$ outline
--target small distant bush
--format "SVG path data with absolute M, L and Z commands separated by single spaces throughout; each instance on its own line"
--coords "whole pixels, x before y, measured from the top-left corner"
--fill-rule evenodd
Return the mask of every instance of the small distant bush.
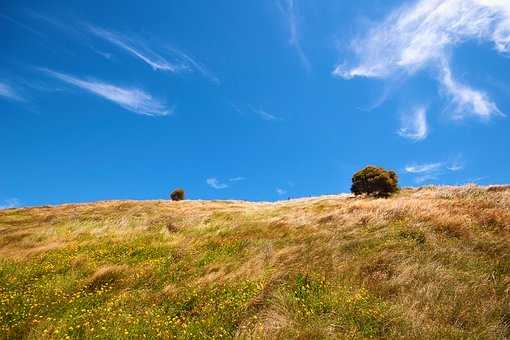
M 351 192 L 357 195 L 365 194 L 380 197 L 387 197 L 398 191 L 398 179 L 397 174 L 393 171 L 388 171 L 380 167 L 368 166 L 353 175 L 352 180 Z
M 182 189 L 175 189 L 170 195 L 171 200 L 173 201 L 177 201 L 184 200 L 185 196 L 184 190 Z

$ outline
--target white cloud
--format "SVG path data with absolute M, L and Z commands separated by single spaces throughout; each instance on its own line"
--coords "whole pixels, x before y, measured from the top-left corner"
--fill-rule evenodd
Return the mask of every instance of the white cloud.
M 0 205 L 0 209 L 8 209 L 17 207 L 20 205 L 20 201 L 18 199 L 14 198 L 10 199 L 8 199 L 3 201 Z
M 193 69 L 200 73 L 200 74 L 215 84 L 219 85 L 221 82 L 217 76 L 204 65 L 192 57 L 188 54 L 180 50 L 173 48 L 169 48 L 169 52 L 170 51 L 177 56 L 188 69 Z
M 194 70 L 215 84 L 220 84 L 219 78 L 204 65 L 198 61 L 189 54 L 182 51 L 176 48 L 159 48 L 160 53 L 154 48 L 150 47 L 146 41 L 138 38 L 130 37 L 91 25 L 86 25 L 86 28 L 95 35 L 113 44 L 139 59 L 157 71 L 167 71 L 172 73 L 187 72 Z
M 451 102 L 454 112 L 454 117 L 461 118 L 467 114 L 472 114 L 480 116 L 482 118 L 489 118 L 493 115 L 501 113 L 497 107 L 484 92 L 473 89 L 456 81 L 452 76 L 451 71 L 448 65 L 445 62 L 441 70 L 440 82 L 445 91 L 451 98 Z
M 462 159 L 462 155 L 458 155 L 452 160 L 454 161 L 450 161 L 448 165 L 446 167 L 449 171 L 456 172 L 462 170 L 464 167 Z
M 0 96 L 13 100 L 22 101 L 23 99 L 11 86 L 5 83 L 0 82 Z
M 130 111 L 140 114 L 151 116 L 165 116 L 173 111 L 164 104 L 147 93 L 139 89 L 133 88 L 123 88 L 111 84 L 93 80 L 84 80 L 65 74 L 46 69 L 40 69 L 44 72 L 49 75 L 66 83 L 71 84 L 117 104 Z
M 91 46 L 89 46 L 93 52 L 94 51 L 97 54 L 108 60 L 111 60 L 113 58 L 113 54 L 111 53 L 98 50 Z
M 206 183 L 211 187 L 215 189 L 224 189 L 229 187 L 229 184 L 225 183 L 214 177 L 206 179 Z M 227 181 L 233 184 L 236 182 L 244 181 L 247 178 L 240 176 L 236 176 L 238 177 L 233 177 L 226 180 Z
M 150 66 L 155 70 L 168 71 L 174 73 L 181 71 L 187 67 L 185 65 L 178 63 L 173 63 L 150 48 L 143 41 L 130 38 L 124 36 L 101 28 L 90 25 L 86 25 L 90 32 L 103 39 L 123 49 L 137 58 L 141 60 Z
M 0 18 L 2 18 L 13 23 L 18 26 L 22 28 L 26 31 L 38 36 L 38 37 L 46 39 L 47 37 L 38 31 L 27 25 L 11 17 L 0 13 Z
M 394 11 L 382 22 L 373 26 L 364 37 L 353 41 L 352 48 L 357 60 L 352 66 L 345 63 L 336 66 L 332 74 L 348 79 L 355 77 L 368 77 L 383 78 L 403 73 L 409 76 L 426 67 L 438 68 L 441 85 L 451 97 L 457 116 L 463 115 L 467 111 L 483 117 L 487 117 L 499 112 L 495 104 L 490 101 L 486 95 L 454 80 L 447 62 L 450 50 L 454 47 L 468 40 L 477 40 L 493 42 L 496 51 L 503 53 L 510 53 L 510 1 L 506 0 L 420 0 L 411 5 L 404 5 Z
M 263 119 L 263 120 L 272 121 L 280 120 L 280 118 L 279 117 L 268 112 L 264 110 L 260 109 L 256 109 L 252 107 L 251 106 L 251 110 Z
M 427 113 L 425 107 L 419 107 L 415 109 L 411 114 L 407 114 L 402 117 L 402 125 L 398 133 L 400 136 L 417 141 L 422 140 L 426 138 L 428 134 Z
M 413 174 L 424 174 L 439 173 L 445 168 L 450 171 L 454 172 L 462 170 L 465 167 L 460 163 L 459 157 L 455 160 L 447 164 L 440 162 L 423 164 L 419 164 L 409 165 L 404 168 L 405 172 Z
M 244 114 L 243 110 L 241 110 L 241 109 L 237 104 L 231 103 L 230 104 L 231 108 L 236 112 L 242 115 Z
M 451 172 L 456 172 L 461 170 L 464 168 L 460 161 L 460 155 L 452 162 L 441 162 L 409 165 L 404 168 L 404 172 L 415 175 L 417 176 L 413 179 L 418 183 L 422 183 L 433 180 L 437 179 L 441 176 L 445 174 L 447 170 Z
M 285 19 L 288 26 L 289 34 L 289 43 L 296 51 L 304 68 L 309 72 L 311 71 L 311 66 L 309 61 L 302 47 L 300 39 L 299 30 L 298 24 L 299 24 L 296 5 L 294 0 L 278 0 L 276 3 L 281 12 Z
M 234 177 L 229 179 L 230 182 L 234 182 L 243 181 L 247 178 L 240 176 L 236 177 Z
M 281 188 L 276 188 L 276 193 L 279 195 L 284 195 L 288 192 L 287 191 Z
M 33 18 L 44 22 L 51 25 L 67 34 L 73 35 L 77 35 L 77 30 L 70 25 L 62 22 L 49 15 L 31 10 L 26 10 L 26 13 Z
M 207 180 L 206 178 L 206 183 L 211 187 L 215 189 L 224 189 L 228 187 L 228 185 L 219 181 L 217 178 L 208 178 Z
M 463 169 L 463 166 L 460 164 L 455 163 L 447 167 L 447 169 L 453 172 L 459 171 Z
M 430 163 L 428 164 L 410 165 L 405 167 L 405 171 L 408 173 L 414 173 L 412 174 L 423 173 L 429 173 L 434 172 L 440 170 L 443 165 L 442 163 Z
M 405 172 L 412 174 L 417 175 L 414 179 L 415 182 L 419 184 L 437 179 L 441 173 L 444 165 L 445 164 L 437 162 L 439 163 L 432 163 L 415 165 L 405 166 Z
M 282 118 L 265 110 L 261 109 L 257 109 L 250 105 L 246 105 L 246 107 L 242 108 L 238 105 L 233 103 L 229 103 L 234 111 L 242 115 L 244 115 L 250 113 L 250 111 L 255 114 L 262 119 L 268 121 L 278 121 L 282 120 Z

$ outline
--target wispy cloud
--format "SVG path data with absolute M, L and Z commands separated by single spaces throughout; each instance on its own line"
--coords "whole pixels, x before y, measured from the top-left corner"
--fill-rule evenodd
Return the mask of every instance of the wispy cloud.
M 414 181 L 419 184 L 430 181 L 438 179 L 442 172 L 444 164 L 442 163 L 431 163 L 427 164 L 423 164 L 407 166 L 405 168 L 405 172 L 415 175 Z
M 90 33 L 120 48 L 151 67 L 154 71 L 166 71 L 171 73 L 175 73 L 196 71 L 210 81 L 218 85 L 221 83 L 217 76 L 203 64 L 187 53 L 182 50 L 172 47 L 163 47 L 161 46 L 153 47 L 146 41 L 142 39 L 117 33 L 106 29 L 88 24 L 84 25 Z
M 423 183 L 429 181 L 435 180 L 448 172 L 456 172 L 461 170 L 464 168 L 460 160 L 460 154 L 453 161 L 418 164 L 409 165 L 404 168 L 404 171 L 409 174 L 417 176 L 413 179 L 418 183 Z
M 490 100 L 487 94 L 481 91 L 476 90 L 458 82 L 452 77 L 451 71 L 446 61 L 444 61 L 441 70 L 440 78 L 442 87 L 450 97 L 454 115 L 455 118 L 463 118 L 464 115 L 469 114 L 473 114 L 486 119 L 497 114 L 501 114 L 495 103 Z
M 397 133 L 402 137 L 417 141 L 422 140 L 426 138 L 428 134 L 427 112 L 425 107 L 419 107 L 414 109 L 412 113 L 403 115 L 402 120 L 402 124 L 400 129 Z
M 118 48 L 152 68 L 152 70 L 172 73 L 191 72 L 196 72 L 218 86 L 222 82 L 211 70 L 189 53 L 175 47 L 170 47 L 164 43 L 155 43 L 152 39 L 148 39 L 132 34 L 121 33 L 95 25 L 88 23 L 70 24 L 46 15 L 32 11 L 28 11 L 29 15 L 35 18 L 51 25 L 68 35 L 73 36 L 74 40 L 80 41 L 97 54 L 109 60 L 112 59 L 113 54 L 97 48 L 91 44 L 87 38 L 89 35 L 103 40 Z
M 186 69 L 193 69 L 212 82 L 218 85 L 221 83 L 220 79 L 210 70 L 203 64 L 198 61 L 193 57 L 189 54 L 186 53 L 181 50 L 174 48 L 168 48 L 169 51 L 179 58 L 184 65 L 186 65 Z
M 217 178 L 207 178 L 206 181 L 207 185 L 215 189 L 223 189 L 228 188 L 228 185 L 225 183 L 220 182 Z
M 124 88 L 104 82 L 93 80 L 85 80 L 69 75 L 57 72 L 47 69 L 39 69 L 46 74 L 66 83 L 70 84 L 94 94 L 115 103 L 128 110 L 139 114 L 151 116 L 163 116 L 172 112 L 172 109 L 168 107 L 163 103 L 142 90 L 134 88 Z
M 78 36 L 78 30 L 72 25 L 63 22 L 49 15 L 31 10 L 26 10 L 27 14 L 31 17 L 38 20 L 50 25 L 57 29 L 58 29 L 67 34 L 75 36 Z
M 97 54 L 108 60 L 111 60 L 113 58 L 113 54 L 108 52 L 103 52 L 105 51 L 98 50 L 91 46 L 89 46 L 91 50 L 95 52 Z
M 241 108 L 236 104 L 231 102 L 230 105 L 233 110 L 239 114 L 243 115 L 245 114 L 243 110 L 241 110 Z
M 278 121 L 283 120 L 282 118 L 274 114 L 262 109 L 253 107 L 254 106 L 248 105 L 244 106 L 242 109 L 240 105 L 234 103 L 230 103 L 231 108 L 236 112 L 242 115 L 252 115 L 253 113 L 259 117 L 260 118 L 267 121 Z
M 31 33 L 41 38 L 46 38 L 46 36 L 40 32 L 25 24 L 11 17 L 4 14 L 0 13 L 0 18 L 2 18 L 20 27 L 26 31 Z
M 352 46 L 356 62 L 351 64 L 343 63 L 334 68 L 333 74 L 348 79 L 355 77 L 366 77 L 385 78 L 402 73 L 409 76 L 426 67 L 436 70 L 441 86 L 450 97 L 457 117 L 467 114 L 475 114 L 485 118 L 500 112 L 497 108 L 483 92 L 475 90 L 453 79 L 448 61 L 451 49 L 465 41 L 474 39 L 492 42 L 497 52 L 510 54 L 510 2 L 501 0 L 420 0 L 411 5 L 406 4 L 392 12 L 386 19 L 370 28 L 365 36 L 353 41 Z
M 230 185 L 225 182 L 221 181 L 215 177 L 211 177 L 206 179 L 206 183 L 211 187 L 215 189 L 224 189 L 229 187 Z M 237 182 L 243 181 L 247 178 L 240 176 L 236 176 L 238 177 L 233 177 L 226 180 L 226 181 L 231 183 L 231 185 Z
M 99 37 L 121 48 L 137 58 L 144 62 L 155 70 L 167 71 L 175 73 L 180 71 L 186 68 L 186 66 L 178 63 L 173 63 L 150 48 L 143 41 L 130 38 L 124 36 L 102 28 L 90 25 L 86 25 L 89 31 Z
M 0 82 L 0 96 L 7 98 L 12 100 L 23 101 L 23 99 L 10 85 L 6 83 Z
M 457 155 L 452 161 L 448 163 L 446 167 L 449 171 L 456 172 L 462 170 L 464 167 L 464 163 L 462 159 L 462 155 Z
M 276 3 L 282 14 L 286 22 L 289 32 L 289 43 L 295 50 L 303 66 L 307 72 L 311 72 L 311 66 L 309 61 L 302 47 L 301 42 L 299 30 L 299 22 L 297 12 L 297 8 L 295 0 L 277 0 Z
M 447 169 L 453 172 L 459 171 L 463 169 L 463 166 L 461 164 L 455 163 L 454 164 L 447 166 Z
M 258 115 L 258 116 L 264 120 L 270 121 L 274 121 L 281 120 L 281 118 L 273 114 L 261 109 L 256 109 L 252 107 L 250 107 L 251 111 Z
M 236 182 L 243 181 L 247 178 L 240 176 L 236 177 L 234 177 L 229 179 L 230 182 Z
M 415 174 L 420 173 L 429 173 L 434 172 L 440 170 L 443 165 L 442 163 L 431 163 L 427 164 L 411 165 L 405 167 L 405 172 Z
M 15 198 L 11 198 L 13 199 L 7 199 L 0 203 L 0 209 L 8 209 L 17 207 L 21 204 L 20 203 L 19 199 Z
M 276 193 L 279 195 L 283 195 L 287 194 L 287 191 L 281 188 L 276 188 Z

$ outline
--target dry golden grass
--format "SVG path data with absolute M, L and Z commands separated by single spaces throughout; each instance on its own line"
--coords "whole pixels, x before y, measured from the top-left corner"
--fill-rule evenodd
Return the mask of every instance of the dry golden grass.
M 5 304 L 0 310 L 3 333 L 9 337 L 54 338 L 69 336 L 78 338 L 111 337 L 146 334 L 156 338 L 180 337 L 185 338 L 219 337 L 262 338 L 394 338 L 508 338 L 510 334 L 510 187 L 489 187 L 466 186 L 405 189 L 390 199 L 356 198 L 349 195 L 328 196 L 271 203 L 257 203 L 238 201 L 115 201 L 0 211 L 0 297 Z M 60 309 L 51 308 L 53 300 L 41 296 L 58 292 L 79 296 L 62 303 Z M 28 286 L 33 290 L 29 299 L 10 300 Z M 88 319 L 73 313 L 76 303 L 88 313 Z M 112 328 L 126 320 L 131 320 L 120 333 Z M 113 304 L 125 312 L 112 314 Z M 105 321 L 99 325 L 94 320 L 101 316 Z
M 114 265 L 106 266 L 100 268 L 96 271 L 93 274 L 86 282 L 85 286 L 89 289 L 94 290 L 104 285 L 114 284 L 120 279 L 125 276 L 128 270 L 127 266 L 123 265 L 124 266 Z

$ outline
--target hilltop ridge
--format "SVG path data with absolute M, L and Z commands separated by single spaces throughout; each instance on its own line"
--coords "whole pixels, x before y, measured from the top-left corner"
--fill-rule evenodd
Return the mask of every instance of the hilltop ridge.
M 347 195 L 316 197 L 273 202 L 221 201 L 115 201 L 0 210 L 0 332 L 7 338 L 108 338 L 131 337 L 166 338 L 367 338 L 371 337 L 454 338 L 505 338 L 510 336 L 510 186 L 488 187 L 465 186 L 405 189 L 387 200 Z

